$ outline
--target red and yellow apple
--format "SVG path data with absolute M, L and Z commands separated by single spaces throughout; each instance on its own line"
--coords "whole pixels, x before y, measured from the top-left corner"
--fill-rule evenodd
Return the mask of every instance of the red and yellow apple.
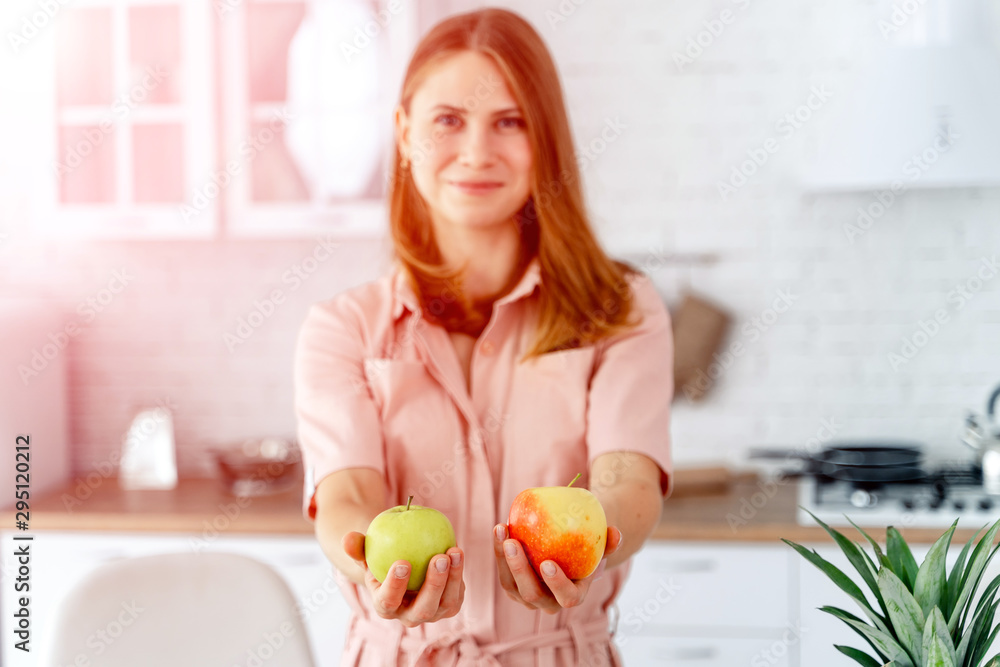
M 522 543 L 527 557 L 537 573 L 543 561 L 553 560 L 571 580 L 579 580 L 593 573 L 604 556 L 608 529 L 605 512 L 597 498 L 587 489 L 572 487 L 574 481 L 564 487 L 537 487 L 522 491 L 515 499 L 510 510 L 508 522 L 508 535 Z

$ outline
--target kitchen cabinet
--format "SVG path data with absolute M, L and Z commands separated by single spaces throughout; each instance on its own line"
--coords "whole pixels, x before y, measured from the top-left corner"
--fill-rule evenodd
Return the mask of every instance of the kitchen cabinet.
M 2 647 L 2 664 L 12 667 L 35 667 L 44 663 L 45 646 L 52 633 L 53 613 L 69 590 L 96 568 L 115 559 L 194 550 L 237 553 L 257 559 L 273 567 L 287 582 L 301 608 L 317 667 L 333 667 L 338 664 L 350 610 L 339 592 L 331 566 L 313 536 L 219 536 L 210 542 L 199 536 L 180 534 L 157 534 L 38 531 L 32 543 L 31 562 L 31 604 L 32 652 L 27 654 L 13 649 L 12 642 L 4 641 Z M 12 596 L 6 594 L 11 584 L 13 549 L 3 549 L 2 634 L 6 637 L 12 637 L 10 622 L 14 608 Z M 3 532 L 3 544 L 11 546 L 13 533 Z
M 435 13 L 435 4 L 392 0 L 332 3 L 319 0 L 289 0 L 282 3 L 227 0 L 220 24 L 222 69 L 227 73 L 220 88 L 226 122 L 224 144 L 218 179 L 227 182 L 223 192 L 227 234 L 236 237 L 301 237 L 332 233 L 342 236 L 381 236 L 387 229 L 386 195 L 394 140 L 391 129 L 392 114 L 407 61 L 416 44 L 421 15 L 426 23 Z
M 24 166 L 7 185 L 31 232 L 59 237 L 118 238 L 209 238 L 216 232 L 216 206 L 207 206 L 196 215 L 184 216 L 182 206 L 210 179 L 214 157 L 213 101 L 211 24 L 212 6 L 200 0 L 164 0 L 155 4 L 138 0 L 92 0 L 81 6 L 49 3 L 56 19 L 18 46 L 19 64 L 4 95 L 19 100 L 16 123 L 18 130 L 4 138 L 4 153 L 23 155 Z
M 405 67 L 420 34 L 444 12 L 441 2 L 414 3 L 403 0 L 334 3 L 317 0 L 90 0 L 82 5 L 55 3 L 34 15 L 45 27 L 30 26 L 12 42 L 18 61 L 5 78 L 5 95 L 20 102 L 0 111 L 0 121 L 19 130 L 2 139 L 4 154 L 19 155 L 19 168 L 0 184 L 0 194 L 31 233 L 59 237 L 130 239 L 249 237 L 381 236 L 387 229 L 385 199 L 393 147 L 392 114 Z
M 615 640 L 629 667 L 662 664 L 708 667 L 790 667 L 843 664 L 845 659 L 833 649 L 834 642 L 860 646 L 859 640 L 845 625 L 815 609 L 828 603 L 854 612 L 853 603 L 815 568 L 779 540 L 782 536 L 815 549 L 846 570 L 846 561 L 819 525 L 796 523 L 797 485 L 783 485 L 747 524 L 734 531 L 726 515 L 740 510 L 741 501 L 759 490 L 756 480 L 737 480 L 726 494 L 673 498 L 665 504 L 662 519 L 644 549 L 634 556 L 630 573 L 612 615 L 618 629 Z M 258 498 L 217 536 L 208 528 L 233 500 L 214 479 L 181 479 L 177 488 L 168 493 L 126 491 L 110 481 L 90 489 L 84 503 L 66 506 L 63 497 L 79 495 L 79 479 L 32 502 L 32 527 L 36 536 L 33 554 L 33 636 L 37 647 L 48 630 L 51 611 L 70 587 L 94 567 L 112 558 L 191 549 L 231 549 L 268 562 L 284 577 L 301 603 L 319 666 L 337 664 L 349 613 L 330 576 L 330 569 L 314 538 L 314 526 L 301 516 L 301 496 L 297 491 Z M 2 533 L 4 576 L 0 593 L 0 634 L 10 637 L 12 532 Z M 906 528 L 916 558 L 922 558 L 942 530 L 935 528 Z M 35 667 L 4 642 L 3 666 Z M 975 524 L 963 522 L 952 546 L 952 560 L 975 529 Z M 990 578 L 1000 572 L 1000 559 L 991 564 Z M 6 513 L 5 525 L 14 526 L 13 512 Z M 884 529 L 873 533 L 884 540 Z
M 720 542 L 708 543 L 677 543 L 649 542 L 633 559 L 629 577 L 617 603 L 618 613 L 616 643 L 627 665 L 698 665 L 702 667 L 730 667 L 735 664 L 789 667 L 798 665 L 799 628 L 797 618 L 798 555 L 783 545 L 778 546 Z
M 797 565 L 789 548 L 723 543 L 681 544 L 651 542 L 633 559 L 632 570 L 618 602 L 618 631 L 616 642 L 628 665 L 697 665 L 701 667 L 730 667 L 734 664 L 786 667 L 798 666 L 795 612 Z M 190 533 L 148 534 L 112 532 L 38 531 L 32 546 L 32 634 L 35 651 L 41 650 L 52 632 L 53 612 L 68 591 L 94 569 L 115 559 L 193 550 L 228 551 L 250 556 L 270 565 L 286 580 L 301 607 L 318 667 L 332 667 L 338 663 L 350 610 L 339 593 L 329 564 L 313 536 L 219 536 L 212 541 Z M 34 667 L 38 653 L 23 656 L 5 641 L 2 663 L 11 667 Z M 3 596 L 3 634 L 9 637 L 13 600 Z M 9 584 L 12 550 L 6 549 L 3 556 L 5 587 Z M 11 544 L 12 532 L 2 533 L 3 544 Z

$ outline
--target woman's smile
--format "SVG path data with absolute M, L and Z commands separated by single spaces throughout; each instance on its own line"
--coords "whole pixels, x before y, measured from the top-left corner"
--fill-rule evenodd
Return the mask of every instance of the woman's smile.
M 476 196 L 488 195 L 503 187 L 503 183 L 494 181 L 448 181 L 448 183 L 463 193 Z

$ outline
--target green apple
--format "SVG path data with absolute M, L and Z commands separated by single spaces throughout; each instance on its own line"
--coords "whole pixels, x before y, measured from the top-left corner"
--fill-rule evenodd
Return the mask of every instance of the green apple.
M 521 542 L 529 561 L 538 573 L 542 561 L 551 560 L 558 564 L 569 579 L 578 580 L 593 574 L 605 554 L 608 527 L 605 513 L 598 499 L 589 490 L 572 487 L 578 476 L 568 486 L 531 488 L 521 492 L 515 499 L 510 510 L 508 522 L 509 536 Z
M 428 565 L 433 557 L 457 545 L 454 530 L 448 518 L 436 509 L 411 504 L 413 496 L 409 496 L 406 506 L 398 506 L 385 510 L 374 518 L 368 528 L 365 538 L 365 558 L 369 569 L 380 583 L 384 581 L 393 563 L 398 560 L 407 560 L 411 568 L 407 589 L 411 591 L 419 590 L 424 581 Z

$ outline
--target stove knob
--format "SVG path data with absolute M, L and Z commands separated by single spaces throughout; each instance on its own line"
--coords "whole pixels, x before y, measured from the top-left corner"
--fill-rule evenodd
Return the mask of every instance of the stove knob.
M 985 511 L 991 509 L 993 506 L 993 501 L 988 498 L 984 498 L 979 501 L 978 505 L 981 510 Z
M 915 506 L 914 500 L 910 499 L 903 499 L 902 504 L 903 508 L 907 510 L 913 510 Z
M 965 504 L 964 502 L 960 500 L 956 500 L 953 504 L 954 509 L 958 511 L 963 511 L 965 508 Z
M 864 508 L 873 506 L 876 502 L 876 498 L 869 492 L 863 489 L 856 489 L 851 493 L 850 500 L 852 505 L 858 508 Z
M 937 497 L 931 499 L 929 503 L 929 508 L 933 510 L 937 510 L 942 506 L 943 502 L 943 498 Z

